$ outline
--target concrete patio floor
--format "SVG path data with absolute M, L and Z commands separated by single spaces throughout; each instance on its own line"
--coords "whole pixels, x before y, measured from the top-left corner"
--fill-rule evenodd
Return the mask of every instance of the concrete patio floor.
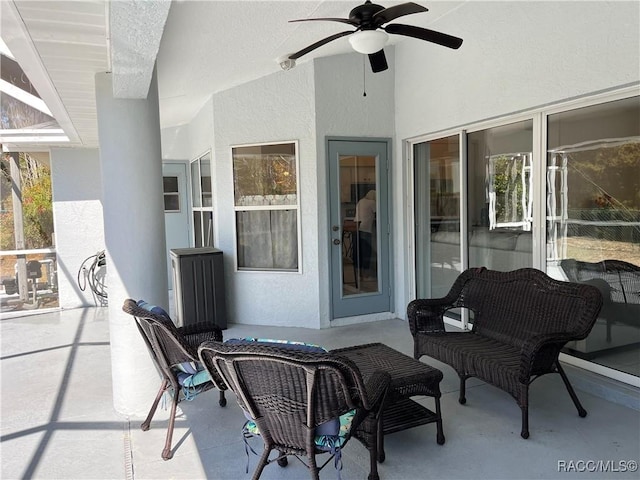
M 174 437 L 174 458 L 164 462 L 160 456 L 166 432 L 167 412 L 161 409 L 148 432 L 140 431 L 141 418 L 122 418 L 112 409 L 108 314 L 105 308 L 88 308 L 1 320 L 1 478 L 76 479 L 250 479 L 258 458 L 250 457 L 249 473 L 245 473 L 247 459 L 240 431 L 244 418 L 230 391 L 226 408 L 218 407 L 218 392 L 214 390 L 197 397 L 193 402 L 181 402 Z M 426 358 L 421 359 L 444 371 L 442 406 L 446 444 L 437 445 L 435 423 L 386 436 L 386 461 L 378 467 L 381 480 L 464 479 L 639 478 L 633 467 L 640 458 L 640 415 L 637 389 L 622 388 L 634 409 L 584 391 L 585 385 L 593 390 L 593 377 L 568 366 L 567 371 L 589 416 L 580 419 L 558 375 L 541 377 L 530 387 L 530 439 L 520 439 L 520 411 L 513 399 L 504 392 L 476 380 L 468 381 L 467 405 L 458 404 L 458 377 L 450 367 Z M 333 348 L 378 341 L 411 355 L 412 342 L 406 322 L 398 319 L 322 330 L 232 325 L 223 334 L 228 338 L 250 335 L 306 341 Z M 365 479 L 368 473 L 368 452 L 356 439 L 344 447 L 342 480 Z M 291 460 L 288 467 L 267 466 L 261 479 L 309 479 L 301 463 Z M 331 462 L 321 473 L 321 478 L 335 479 L 338 475 Z M 429 406 L 433 399 L 420 399 Z

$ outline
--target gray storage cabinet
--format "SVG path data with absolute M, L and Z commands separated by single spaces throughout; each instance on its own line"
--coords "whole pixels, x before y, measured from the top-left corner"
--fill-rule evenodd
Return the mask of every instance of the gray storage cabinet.
M 201 322 L 213 323 L 222 329 L 227 328 L 224 276 L 223 254 L 221 250 L 209 247 L 170 249 L 173 274 L 175 303 L 177 317 L 176 322 L 177 326 L 183 326 Z

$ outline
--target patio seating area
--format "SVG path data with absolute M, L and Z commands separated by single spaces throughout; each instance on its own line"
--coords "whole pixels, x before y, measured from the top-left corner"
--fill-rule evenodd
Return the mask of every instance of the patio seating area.
M 144 417 L 126 419 L 113 412 L 108 308 L 85 308 L 0 320 L 1 346 L 1 478 L 6 479 L 30 478 L 117 479 L 250 479 L 259 457 L 249 454 L 249 474 L 241 430 L 245 418 L 232 392 L 227 391 L 228 405 L 222 409 L 218 404 L 219 394 L 215 389 L 200 394 L 197 401 L 179 403 L 173 439 L 174 457 L 164 462 L 160 454 L 167 432 L 169 403 L 160 406 L 149 431 L 139 429 Z M 583 388 L 595 377 L 568 365 L 564 366 L 589 415 L 580 419 L 569 396 L 557 394 L 564 387 L 559 375 L 542 376 L 530 393 L 531 438 L 525 440 L 520 437 L 519 407 L 507 393 L 473 378 L 467 381 L 468 404 L 458 404 L 459 380 L 454 369 L 424 356 L 421 361 L 441 370 L 445 376 L 440 383 L 442 420 L 446 444 L 436 443 L 436 422 L 386 435 L 384 441 L 386 460 L 377 467 L 381 480 L 444 479 L 516 479 L 579 478 L 638 478 L 632 462 L 637 462 L 640 450 L 640 401 L 637 390 L 617 385 L 634 409 L 607 400 Z M 231 324 L 223 333 L 225 339 L 250 336 L 296 340 L 334 349 L 379 342 L 412 357 L 413 343 L 407 322 L 397 319 L 320 330 Z M 369 453 L 360 442 L 349 442 L 342 454 L 342 480 L 365 479 L 369 471 Z M 308 479 L 306 467 L 292 460 L 287 467 L 266 466 L 261 479 Z M 320 473 L 320 478 L 338 478 L 335 469 L 330 465 Z M 432 409 L 433 399 L 426 396 L 411 398 Z M 602 378 L 601 389 L 613 381 Z

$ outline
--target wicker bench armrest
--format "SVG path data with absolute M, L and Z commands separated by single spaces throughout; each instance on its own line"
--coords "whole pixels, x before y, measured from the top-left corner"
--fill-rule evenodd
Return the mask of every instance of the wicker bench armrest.
M 411 334 L 415 336 L 418 333 L 441 333 L 445 332 L 444 322 L 443 318 L 446 311 L 455 306 L 446 298 L 440 298 L 438 299 L 417 299 L 410 302 L 407 308 L 407 315 Z
M 523 381 L 529 379 L 531 374 L 538 369 L 549 370 L 557 358 L 563 346 L 569 341 L 580 339 L 576 335 L 556 333 L 549 333 L 536 335 L 527 340 L 522 346 L 521 351 L 521 369 L 520 376 Z
M 545 334 L 541 334 L 533 336 L 526 341 L 522 346 L 521 351 L 523 356 L 529 357 L 532 356 L 542 348 L 549 345 L 564 345 L 566 342 L 581 339 L 577 336 L 569 333 L 549 333 Z

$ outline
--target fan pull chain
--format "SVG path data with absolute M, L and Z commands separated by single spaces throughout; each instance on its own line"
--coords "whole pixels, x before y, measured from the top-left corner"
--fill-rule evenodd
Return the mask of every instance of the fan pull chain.
M 365 55 L 362 55 L 363 61 L 363 97 L 365 97 L 367 96 L 366 91 L 366 68 Z

